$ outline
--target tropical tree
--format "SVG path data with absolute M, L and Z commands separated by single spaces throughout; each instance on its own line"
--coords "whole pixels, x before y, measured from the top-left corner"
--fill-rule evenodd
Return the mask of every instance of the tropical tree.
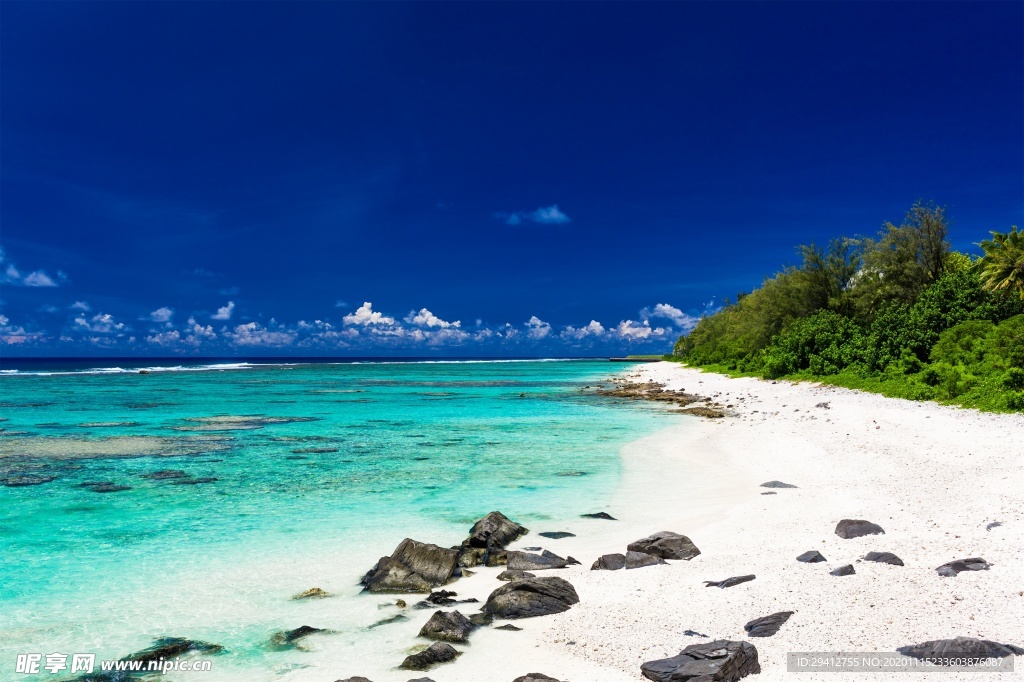
M 1024 232 L 1019 231 L 1014 225 L 1008 233 L 991 232 L 993 238 L 979 243 L 985 255 L 978 261 L 977 265 L 984 287 L 992 291 L 1003 291 L 1017 294 L 1024 300 Z

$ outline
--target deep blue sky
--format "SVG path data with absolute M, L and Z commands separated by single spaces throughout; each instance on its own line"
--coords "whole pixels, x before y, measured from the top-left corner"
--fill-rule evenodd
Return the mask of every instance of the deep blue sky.
M 949 206 L 954 246 L 966 250 L 993 230 L 1024 223 L 1024 2 L 776 3 L 420 3 L 0 2 L 0 332 L 4 354 L 388 354 L 532 355 L 665 350 L 691 317 L 795 260 L 795 244 L 876 230 L 922 197 Z

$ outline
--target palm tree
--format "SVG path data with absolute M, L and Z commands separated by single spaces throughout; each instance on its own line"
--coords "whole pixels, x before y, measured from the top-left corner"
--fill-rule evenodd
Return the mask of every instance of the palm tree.
M 1009 233 L 992 232 L 993 238 L 979 243 L 984 252 L 984 256 L 978 262 L 979 271 L 985 288 L 992 291 L 1016 292 L 1024 300 L 1024 232 L 1019 231 L 1014 225 Z

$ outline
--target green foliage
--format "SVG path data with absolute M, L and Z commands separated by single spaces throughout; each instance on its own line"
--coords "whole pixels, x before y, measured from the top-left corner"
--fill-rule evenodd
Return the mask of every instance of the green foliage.
M 978 263 L 978 268 L 986 288 L 992 291 L 1001 291 L 1016 295 L 1024 301 L 1024 232 L 1020 232 L 1014 225 L 1008 233 L 991 232 L 993 238 L 979 243 L 984 252 L 984 256 Z
M 994 286 L 991 253 L 997 253 L 1002 264 L 1021 241 L 1016 229 L 992 242 L 982 260 L 948 250 L 945 209 L 917 202 L 899 227 L 888 223 L 876 239 L 835 239 L 824 250 L 812 244 L 798 248 L 804 263 L 798 268 L 790 267 L 765 280 L 762 286 L 700 321 L 693 331 L 676 342 L 675 355 L 688 363 L 734 374 L 751 374 L 766 377 L 810 378 L 914 400 L 937 400 L 993 410 L 1024 410 L 1024 296 L 1005 295 L 1014 285 Z
M 805 371 L 817 376 L 833 375 L 862 361 L 864 354 L 864 339 L 862 331 L 852 319 L 824 310 L 794 322 L 785 332 L 776 336 L 769 347 L 762 352 L 762 374 L 769 379 Z

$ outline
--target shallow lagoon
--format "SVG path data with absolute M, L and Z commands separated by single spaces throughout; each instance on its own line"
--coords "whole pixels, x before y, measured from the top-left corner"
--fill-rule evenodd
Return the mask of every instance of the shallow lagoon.
M 223 644 L 229 652 L 216 658 L 217 679 L 305 679 L 312 671 L 329 678 L 328 660 L 349 654 L 399 662 L 414 642 L 389 626 L 368 627 L 393 615 L 386 598 L 359 594 L 357 578 L 405 537 L 456 545 L 475 519 L 496 508 L 537 530 L 557 530 L 558 521 L 596 510 L 618 481 L 620 446 L 674 421 L 659 407 L 639 403 L 626 408 L 579 391 L 622 368 L 598 361 L 241 365 L 208 370 L 5 375 L 0 385 L 0 479 L 40 485 L 0 486 L 0 661 L 13 661 L 15 653 L 97 653 L 100 658 L 116 658 L 147 646 L 157 636 L 184 636 Z M 306 624 L 335 631 L 310 642 L 311 651 L 272 651 L 265 646 L 272 632 Z M 288 597 L 316 585 L 339 596 L 332 599 L 293 603 Z

